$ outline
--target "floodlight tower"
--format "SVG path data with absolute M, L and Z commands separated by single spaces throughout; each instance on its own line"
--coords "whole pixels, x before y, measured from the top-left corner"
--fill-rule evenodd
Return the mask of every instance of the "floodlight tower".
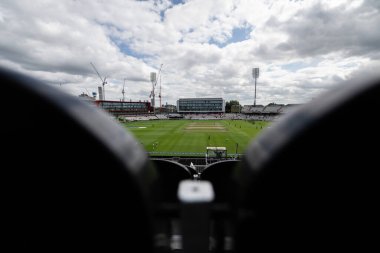
M 160 102 L 160 113 L 161 111 L 162 106 L 161 99 L 161 78 L 162 68 L 163 64 L 161 64 L 158 75 L 159 76 L 160 84 L 159 96 Z
M 155 113 L 155 85 L 157 81 L 157 79 L 156 72 L 151 72 L 150 75 L 150 80 L 152 83 L 152 90 L 150 96 L 153 109 L 153 113 Z
M 122 92 L 123 97 L 122 100 L 124 103 L 125 99 L 125 84 L 126 78 L 124 78 L 124 82 Z
M 255 86 L 254 101 L 254 106 L 256 106 L 256 88 L 257 78 L 259 78 L 259 68 L 253 68 L 252 71 L 252 75 L 255 81 Z
M 153 112 L 155 113 L 155 87 L 157 83 L 157 79 L 158 80 L 156 72 L 151 72 L 150 75 L 150 79 L 152 83 L 152 90 L 150 96 L 153 108 Z M 159 77 L 160 75 L 163 64 L 161 64 L 158 74 Z M 161 93 L 159 94 L 160 96 L 161 98 Z
M 159 104 L 160 108 L 159 110 L 160 114 L 162 110 L 161 95 L 161 75 L 159 75 L 160 84 L 159 95 L 160 102 Z

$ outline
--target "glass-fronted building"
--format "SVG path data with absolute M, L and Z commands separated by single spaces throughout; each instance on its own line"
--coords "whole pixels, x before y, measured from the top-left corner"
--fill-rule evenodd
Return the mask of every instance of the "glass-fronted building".
M 177 112 L 180 113 L 224 113 L 225 111 L 225 101 L 221 98 L 184 98 L 177 100 Z

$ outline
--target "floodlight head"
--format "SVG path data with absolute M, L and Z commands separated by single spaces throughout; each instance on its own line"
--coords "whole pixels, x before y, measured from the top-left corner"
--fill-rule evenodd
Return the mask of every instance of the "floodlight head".
M 150 80 L 152 83 L 156 82 L 156 73 L 155 72 L 151 72 L 150 75 Z
M 253 78 L 259 78 L 259 68 L 253 68 L 252 70 L 252 74 Z

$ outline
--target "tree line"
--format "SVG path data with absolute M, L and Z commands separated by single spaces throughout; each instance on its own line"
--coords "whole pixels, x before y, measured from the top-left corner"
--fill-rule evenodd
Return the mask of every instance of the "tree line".
M 226 102 L 225 111 L 227 113 L 232 113 L 230 112 L 234 113 L 241 112 L 242 107 L 239 102 L 240 101 L 234 100 L 230 100 L 232 101 L 228 101 Z

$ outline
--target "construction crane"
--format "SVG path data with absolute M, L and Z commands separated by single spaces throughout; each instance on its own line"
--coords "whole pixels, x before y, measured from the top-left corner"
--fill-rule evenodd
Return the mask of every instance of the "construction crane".
M 103 78 L 101 76 L 97 70 L 95 66 L 91 61 L 90 63 L 97 74 L 101 80 L 102 82 L 102 95 L 99 99 L 101 100 L 105 100 L 105 89 L 104 87 L 106 83 L 107 85 L 106 78 L 107 80 L 107 76 Z

